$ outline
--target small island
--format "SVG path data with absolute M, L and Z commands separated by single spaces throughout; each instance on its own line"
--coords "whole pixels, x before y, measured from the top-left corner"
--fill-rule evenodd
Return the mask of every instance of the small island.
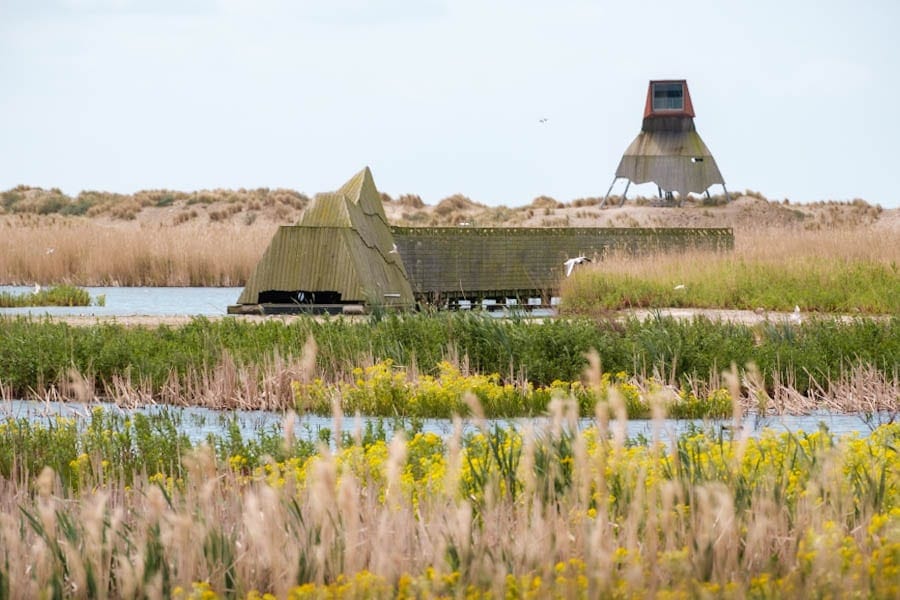
M 29 292 L 20 293 L 0 292 L 0 307 L 4 308 L 19 307 L 60 306 L 91 306 L 92 300 L 89 293 L 81 288 L 69 285 L 58 285 L 45 288 L 36 283 L 34 289 Z M 101 294 L 93 302 L 97 306 L 105 306 L 105 297 Z

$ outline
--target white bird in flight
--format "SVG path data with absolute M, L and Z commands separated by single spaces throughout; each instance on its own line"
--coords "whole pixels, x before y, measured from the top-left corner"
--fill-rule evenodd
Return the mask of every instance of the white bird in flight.
M 674 290 L 681 290 L 685 289 L 685 285 L 683 284 L 679 284 L 674 287 Z
M 585 262 L 591 262 L 591 260 L 583 255 L 578 257 L 569 259 L 564 262 L 566 270 L 566 277 L 570 276 L 575 266 L 581 264 Z
M 388 252 L 394 254 L 398 254 L 398 249 L 396 244 L 395 243 L 392 245 L 392 249 Z

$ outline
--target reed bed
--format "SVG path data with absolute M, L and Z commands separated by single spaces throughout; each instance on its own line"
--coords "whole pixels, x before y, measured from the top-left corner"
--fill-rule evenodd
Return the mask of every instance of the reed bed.
M 575 311 L 627 306 L 718 306 L 737 308 L 792 309 L 796 303 L 805 309 L 897 313 L 896 301 L 898 285 L 900 254 L 890 228 L 880 235 L 874 227 L 811 229 L 773 226 L 756 229 L 738 228 L 735 232 L 735 251 L 726 255 L 703 253 L 636 258 L 613 253 L 596 266 L 598 276 L 588 276 L 589 268 L 564 281 L 564 304 Z M 181 222 L 148 217 L 142 220 L 112 220 L 97 218 L 26 214 L 0 215 L 0 282 L 8 284 L 50 284 L 148 286 L 242 286 L 271 240 L 277 225 L 265 221 L 215 219 L 215 210 L 204 216 Z M 629 280 L 615 284 L 631 293 L 617 300 L 611 289 L 590 287 L 592 281 L 629 276 Z M 680 294 L 665 294 L 678 285 L 686 286 Z
M 287 414 L 280 440 L 270 435 L 258 446 L 221 437 L 193 447 L 163 424 L 111 418 L 95 410 L 85 428 L 59 421 L 46 425 L 2 424 L 0 455 L 0 598 L 66 597 L 281 598 L 482 598 L 897 597 L 900 587 L 900 425 L 882 425 L 867 436 L 834 437 L 827 431 L 760 434 L 759 438 L 698 431 L 666 442 L 661 435 L 640 443 L 626 441 L 624 400 L 611 388 L 605 388 L 595 360 L 587 378 L 607 400 L 596 404 L 594 426 L 577 428 L 578 402 L 561 395 L 554 399 L 548 426 L 520 430 L 482 425 L 465 437 L 459 419 L 452 437 L 401 433 L 388 440 L 368 432 L 335 432 L 337 444 L 315 448 L 296 444 L 295 417 Z M 741 412 L 735 409 L 735 432 L 740 432 Z
M 562 310 L 571 313 L 591 313 L 614 309 L 641 307 L 691 307 L 778 310 L 791 310 L 797 305 L 804 311 L 883 314 L 900 314 L 900 246 L 891 235 L 873 235 L 872 229 L 799 230 L 763 229 L 736 232 L 734 252 L 714 253 L 698 251 L 637 257 L 614 253 L 580 270 L 562 283 Z
M 158 393 L 125 377 L 116 377 L 111 385 L 99 389 L 73 369 L 59 385 L 28 394 L 30 398 L 44 402 L 75 402 L 86 406 L 105 401 L 126 409 L 158 405 L 233 410 L 298 411 L 304 414 L 328 415 L 337 404 L 342 412 L 393 419 L 417 420 L 471 415 L 467 398 L 476 397 L 485 417 L 502 419 L 543 416 L 553 397 L 562 394 L 571 396 L 585 412 L 599 399 L 580 381 L 555 381 L 549 386 L 534 386 L 528 382 L 502 383 L 498 374 L 463 374 L 459 365 L 443 362 L 438 376 L 414 374 L 387 361 L 353 371 L 357 379 L 328 383 L 317 377 L 309 380 L 296 377 L 304 369 L 303 362 L 282 360 L 262 367 L 238 368 L 232 360 L 211 370 L 193 374 L 183 380 L 173 376 Z M 801 392 L 788 380 L 768 387 L 754 365 L 735 371 L 744 382 L 736 399 L 723 383 L 722 373 L 712 373 L 706 381 L 693 380 L 679 387 L 651 377 L 606 374 L 603 381 L 624 399 L 628 419 L 650 419 L 654 413 L 653 399 L 664 399 L 665 412 L 675 419 L 722 419 L 731 416 L 735 400 L 744 411 L 760 417 L 811 414 L 822 411 L 853 414 L 873 423 L 900 419 L 900 378 L 866 367 L 855 367 L 837 378 Z M 9 389 L 0 386 L 0 400 L 14 399 Z
M 129 222 L 112 224 L 86 218 L 29 217 L 8 217 L 0 222 L 0 280 L 5 283 L 25 285 L 63 283 L 82 286 L 240 286 L 246 281 L 274 234 L 274 226 L 248 226 L 226 223 L 202 223 L 194 221 L 182 224 Z
M 240 398 L 243 406 L 283 408 L 305 360 L 314 360 L 316 377 L 332 389 L 361 379 L 354 371 L 390 362 L 390 371 L 402 369 L 402 379 L 440 378 L 443 365 L 455 365 L 463 376 L 485 376 L 501 391 L 512 385 L 512 393 L 501 392 L 489 408 L 507 416 L 532 413 L 555 385 L 570 385 L 581 380 L 589 350 L 598 351 L 605 370 L 686 390 L 702 396 L 715 390 L 714 379 L 733 364 L 742 369 L 754 364 L 759 373 L 759 386 L 770 394 L 785 386 L 805 396 L 843 381 L 855 370 L 877 373 L 889 388 L 898 378 L 896 357 L 900 354 L 900 319 L 857 319 L 849 322 L 822 320 L 796 325 L 778 322 L 752 326 L 703 320 L 683 321 L 667 318 L 597 322 L 586 319 L 550 320 L 539 323 L 522 320 L 501 320 L 470 313 L 442 313 L 435 315 L 397 315 L 359 320 L 299 318 L 287 323 L 277 320 L 254 323 L 233 319 L 214 321 L 200 318 L 180 327 L 132 328 L 110 323 L 84 327 L 28 318 L 0 319 L 0 387 L 10 397 L 46 396 L 48 392 L 77 397 L 79 389 L 93 390 L 92 395 L 119 396 L 118 389 L 137 391 L 136 397 L 147 402 L 188 398 L 232 406 L 230 398 Z M 403 402 L 377 401 L 373 405 L 392 414 L 402 408 Z M 310 338 L 318 348 L 315 359 L 304 358 Z M 440 401 L 421 404 L 435 411 Z M 401 393 L 387 386 L 385 394 Z

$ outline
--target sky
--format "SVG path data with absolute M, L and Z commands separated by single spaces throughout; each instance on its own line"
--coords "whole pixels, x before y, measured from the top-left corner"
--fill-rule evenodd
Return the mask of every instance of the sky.
M 0 0 L 0 191 L 20 184 L 61 189 L 71 196 L 88 189 L 131 194 L 141 189 L 290 188 L 309 194 L 333 190 L 365 166 L 371 167 L 378 189 L 394 196 L 417 193 L 429 205 L 458 192 L 487 205 L 521 206 L 544 194 L 561 201 L 606 194 L 624 149 L 638 133 L 649 79 L 687 79 L 696 114 L 695 125 L 715 158 L 730 191 L 756 190 L 773 199 L 805 202 L 861 198 L 884 207 L 900 207 L 900 187 L 894 179 L 900 163 L 900 34 L 900 3 L 895 0 L 615 1 L 539 0 Z M 640 186 L 636 193 L 652 194 L 656 187 Z

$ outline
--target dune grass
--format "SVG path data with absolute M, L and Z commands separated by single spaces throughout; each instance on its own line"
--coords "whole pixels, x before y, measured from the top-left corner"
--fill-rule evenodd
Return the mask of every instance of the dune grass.
M 798 306 L 804 311 L 882 314 L 900 314 L 900 248 L 890 235 L 878 236 L 866 230 L 796 231 L 762 230 L 753 232 L 736 232 L 734 252 L 715 254 L 701 252 L 641 257 L 611 256 L 580 270 L 564 281 L 562 291 L 563 310 L 569 313 L 592 313 L 624 308 L 689 307 L 789 311 Z
M 8 292 L 0 292 L 0 307 L 58 306 L 90 306 L 92 301 L 88 292 L 78 287 L 67 285 L 59 285 L 46 288 L 41 288 L 36 291 L 15 294 Z M 106 301 L 102 295 L 95 300 L 96 304 L 102 306 Z

